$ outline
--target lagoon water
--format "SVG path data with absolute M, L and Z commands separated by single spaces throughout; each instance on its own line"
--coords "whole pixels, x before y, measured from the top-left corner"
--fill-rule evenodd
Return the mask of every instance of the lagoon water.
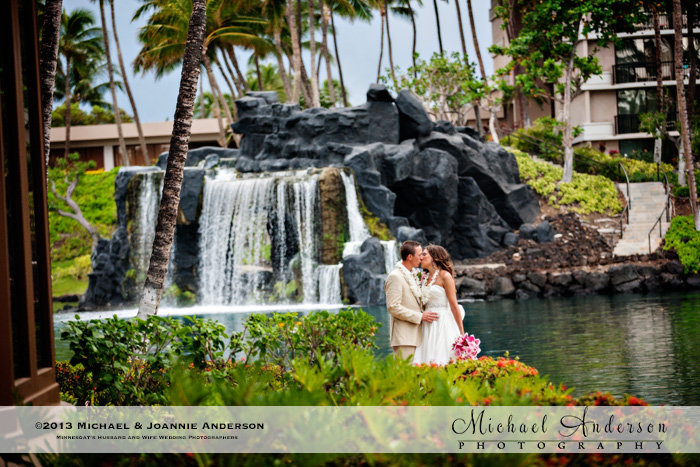
M 655 295 L 625 295 L 535 299 L 520 301 L 511 300 L 463 302 L 466 310 L 465 330 L 481 339 L 482 355 L 497 357 L 505 353 L 535 367 L 552 382 L 574 388 L 574 396 L 591 391 L 608 391 L 615 395 L 630 394 L 643 398 L 653 405 L 700 405 L 700 292 Z M 246 317 L 253 312 L 293 311 L 306 313 L 313 309 L 337 309 L 337 306 L 312 305 L 280 306 L 274 308 L 263 306 L 238 307 L 224 306 L 162 309 L 159 314 L 180 316 L 191 315 L 219 320 L 229 330 L 241 330 Z M 367 307 L 366 311 L 384 325 L 377 334 L 378 356 L 383 357 L 390 354 L 388 327 L 388 314 L 385 307 Z M 60 340 L 60 334 L 74 314 L 55 314 L 56 360 L 68 359 L 71 354 L 66 343 Z M 115 315 L 125 318 L 136 316 L 136 309 L 99 313 L 80 313 L 82 320 Z

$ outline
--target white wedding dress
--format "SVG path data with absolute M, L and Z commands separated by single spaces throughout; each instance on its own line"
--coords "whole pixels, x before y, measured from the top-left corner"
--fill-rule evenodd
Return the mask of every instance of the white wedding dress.
M 451 346 L 460 335 L 459 327 L 453 316 L 444 287 L 432 285 L 429 291 L 429 300 L 424 310 L 437 312 L 439 317 L 435 322 L 422 322 L 422 344 L 415 349 L 413 364 L 434 363 L 444 366 L 451 359 L 456 358 Z M 464 319 L 464 310 L 460 305 L 461 318 Z

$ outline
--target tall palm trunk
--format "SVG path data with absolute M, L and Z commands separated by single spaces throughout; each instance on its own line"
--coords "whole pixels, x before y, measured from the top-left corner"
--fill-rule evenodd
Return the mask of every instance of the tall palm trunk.
M 144 159 L 147 164 L 151 163 L 148 149 L 146 143 L 136 105 L 129 83 L 121 51 L 116 25 L 114 4 L 115 0 L 109 0 L 110 5 L 112 30 L 115 41 L 115 44 L 122 78 L 125 88 L 133 113 L 134 122 L 136 126 L 138 135 L 139 143 Z
M 219 135 L 218 142 L 221 148 L 226 147 L 226 130 L 221 113 L 220 107 L 217 94 L 214 88 L 211 84 L 211 79 L 210 81 L 210 88 L 212 95 L 212 110 L 213 116 L 216 120 L 218 125 Z
M 655 58 L 656 80 L 657 106 L 657 112 L 659 112 L 663 115 L 665 115 L 665 100 L 663 90 L 662 56 L 661 49 L 660 21 L 658 8 L 654 3 L 652 6 L 653 20 L 653 24 L 655 36 Z M 660 163 L 661 161 L 662 144 L 661 129 L 657 127 L 657 132 L 658 136 L 655 138 L 654 151 L 654 162 Z
M 286 17 L 289 29 L 290 28 L 293 59 L 294 78 L 291 101 L 295 103 L 299 102 L 299 98 L 301 87 L 301 51 L 299 38 L 300 32 L 297 27 L 297 19 L 294 10 L 293 0 L 288 0 L 288 3 L 286 11 Z
M 392 47 L 390 31 L 389 26 L 389 20 L 390 8 L 389 10 L 388 0 L 384 0 L 385 16 L 388 50 L 391 74 L 395 89 L 398 85 L 396 78 L 394 67 Z
M 460 0 L 455 0 L 455 4 L 457 13 L 457 17 L 459 28 L 461 44 L 464 58 L 467 56 L 467 52 L 464 32 L 462 19 L 461 15 Z M 471 12 L 471 5 L 470 7 L 469 6 Z M 472 27 L 473 30 L 473 24 Z
M 211 61 L 205 50 L 205 52 L 202 58 L 208 78 L 210 82 L 214 96 L 219 101 L 219 105 L 222 107 L 227 120 L 228 125 L 232 125 L 234 121 L 229 107 L 221 91 L 215 78 L 211 64 Z
M 245 92 L 237 77 L 236 73 L 232 70 L 231 66 L 227 57 L 227 53 L 222 49 L 222 55 L 224 63 L 232 79 L 237 91 L 237 95 L 241 97 L 244 96 Z
M 157 313 L 168 268 L 169 257 L 173 239 L 180 197 L 184 169 L 190 137 L 193 112 L 202 55 L 206 16 L 206 0 L 193 0 L 193 7 L 183 61 L 182 73 L 165 176 L 152 253 L 137 318 L 144 319 L 148 315 Z
M 64 157 L 68 158 L 70 147 L 71 114 L 71 99 L 70 78 L 71 61 L 70 56 L 66 54 L 66 65 L 64 90 L 64 94 L 66 110 L 64 119 L 65 123 Z
M 687 12 L 688 32 L 687 36 L 689 63 L 689 79 L 686 104 L 688 111 L 688 118 L 692 119 L 695 114 L 695 99 L 696 91 L 697 69 L 697 53 L 694 40 L 694 30 L 693 25 L 695 21 L 696 9 L 696 3 L 694 0 L 687 3 Z
M 53 92 L 55 84 L 55 78 L 58 56 L 58 47 L 62 9 L 62 0 L 46 0 L 45 7 L 40 56 L 41 86 L 42 105 L 44 140 L 44 150 L 46 170 L 48 175 L 50 152 L 50 135 L 53 105 Z
M 442 55 L 444 53 L 443 48 L 441 33 L 440 22 L 437 0 L 433 0 L 435 13 L 436 18 L 437 30 L 439 45 L 440 54 Z
M 338 50 L 337 39 L 337 31 L 334 24 L 334 14 L 332 8 L 330 10 L 331 26 L 333 30 L 333 36 L 335 53 L 336 61 L 338 66 L 342 97 L 344 106 L 347 107 L 349 106 L 347 98 L 347 95 L 343 77 L 341 64 L 340 57 Z
M 292 88 L 289 76 L 286 71 L 285 64 L 284 65 L 281 35 L 281 24 L 274 25 L 274 33 L 275 55 L 278 62 L 278 67 L 283 84 L 287 101 L 291 101 L 292 92 Z
M 200 106 L 200 118 L 206 118 L 205 103 L 204 101 L 205 99 L 203 84 L 203 80 L 199 80 L 199 84 Z
M 684 79 L 683 58 L 682 29 L 682 22 L 681 0 L 673 0 L 674 30 L 674 63 L 677 92 L 678 109 L 680 114 L 681 126 L 681 133 L 684 150 L 684 156 L 688 173 L 688 182 L 690 198 L 690 205 L 695 224 L 696 230 L 700 231 L 700 218 L 697 206 L 697 194 L 691 143 L 690 140 L 690 132 L 683 79 Z
M 254 54 L 254 61 L 256 69 L 256 73 L 258 85 L 258 90 L 260 91 L 264 91 L 263 86 L 263 82 L 262 75 L 260 67 L 259 58 L 257 54 Z
M 120 152 L 121 152 L 125 166 L 130 166 L 129 155 L 126 146 L 123 134 L 120 111 L 118 104 L 114 79 L 109 42 L 109 37 L 107 32 L 105 12 L 104 11 L 104 0 L 100 0 L 99 3 L 105 51 L 105 58 L 107 65 L 108 73 L 113 104 L 113 110 L 115 117 L 115 121 L 117 128 Z
M 312 98 L 311 107 L 320 107 L 319 75 L 317 69 L 314 65 L 316 54 L 315 22 L 315 4 L 314 0 L 308 0 L 309 14 L 309 20 L 310 54 L 311 58 L 310 62 L 311 66 L 311 96 Z
M 324 1 L 322 1 L 321 19 L 322 19 L 321 25 L 322 29 L 322 54 L 325 58 L 327 78 L 328 82 L 329 95 L 332 107 L 336 107 L 336 98 L 335 89 L 333 81 L 332 70 L 330 60 L 330 54 L 328 48 L 327 34 L 328 30 L 328 8 Z
M 230 92 L 230 94 L 233 100 L 237 99 L 237 94 L 232 83 L 217 57 L 217 59 L 215 62 Z M 235 111 L 235 107 L 234 105 L 234 109 Z
M 480 69 L 480 72 L 483 80 L 487 79 L 484 65 L 480 50 L 475 25 L 471 0 L 467 0 L 468 12 L 472 37 Z M 482 131 L 482 124 L 479 105 L 478 102 L 475 108 L 475 116 L 478 133 L 481 137 Z M 491 131 L 493 140 L 498 142 L 499 138 L 496 132 L 495 122 L 490 120 L 489 127 Z M 491 110 L 492 114 L 493 110 Z
M 244 76 L 240 69 L 239 64 L 236 57 L 234 48 L 232 46 L 226 49 L 230 60 L 236 72 L 236 79 L 240 85 L 247 93 L 250 89 Z
M 417 77 L 416 58 L 417 31 L 414 12 L 410 4 L 410 0 L 406 2 L 409 13 L 412 25 L 413 33 L 412 53 L 413 73 L 414 79 L 418 78 Z
M 381 66 L 383 57 L 384 45 L 384 25 L 385 27 L 384 18 L 384 13 L 385 12 L 381 11 L 381 25 L 380 48 L 380 52 L 376 80 L 377 84 L 380 80 L 381 72 Z

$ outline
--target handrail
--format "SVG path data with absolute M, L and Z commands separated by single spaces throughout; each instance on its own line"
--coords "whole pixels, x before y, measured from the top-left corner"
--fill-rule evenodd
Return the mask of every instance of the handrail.
M 622 169 L 626 179 L 627 195 L 627 204 L 630 208 L 631 206 L 630 185 L 629 178 L 626 170 L 622 163 L 618 163 L 618 167 Z M 618 170 L 618 177 L 619 175 L 619 168 Z
M 661 218 L 666 212 L 667 222 L 669 217 L 669 206 L 668 202 L 670 197 L 670 193 L 667 197 L 667 203 L 661 212 L 656 221 L 650 230 L 648 234 L 648 243 L 649 253 L 652 254 L 651 245 L 651 235 L 655 228 L 658 223 L 659 227 L 659 238 L 663 238 Z
M 660 168 L 663 173 L 665 178 L 665 182 L 664 189 L 665 187 L 665 192 L 668 196 L 670 189 L 670 187 L 668 177 L 666 172 L 663 166 L 660 162 L 657 162 L 657 178 L 661 177 L 660 176 L 659 171 Z
M 619 223 L 620 225 L 619 230 L 620 228 L 620 238 L 622 238 L 624 234 L 623 221 L 626 217 L 626 223 L 629 224 L 629 204 L 627 204 L 623 210 L 621 214 Z M 612 245 L 613 243 L 614 235 L 616 231 L 614 228 L 611 234 L 610 244 Z

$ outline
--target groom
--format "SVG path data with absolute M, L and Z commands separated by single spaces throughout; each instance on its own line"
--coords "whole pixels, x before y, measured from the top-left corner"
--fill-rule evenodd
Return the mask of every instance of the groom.
M 422 334 L 421 323 L 435 321 L 438 317 L 437 312 L 424 312 L 420 288 L 417 279 L 411 272 L 420 265 L 420 258 L 422 251 L 420 243 L 413 241 L 406 241 L 401 245 L 400 252 L 402 261 L 397 266 L 388 276 L 385 283 L 386 304 L 390 317 L 390 342 L 395 356 L 405 359 L 414 354 L 416 347 L 422 343 Z

